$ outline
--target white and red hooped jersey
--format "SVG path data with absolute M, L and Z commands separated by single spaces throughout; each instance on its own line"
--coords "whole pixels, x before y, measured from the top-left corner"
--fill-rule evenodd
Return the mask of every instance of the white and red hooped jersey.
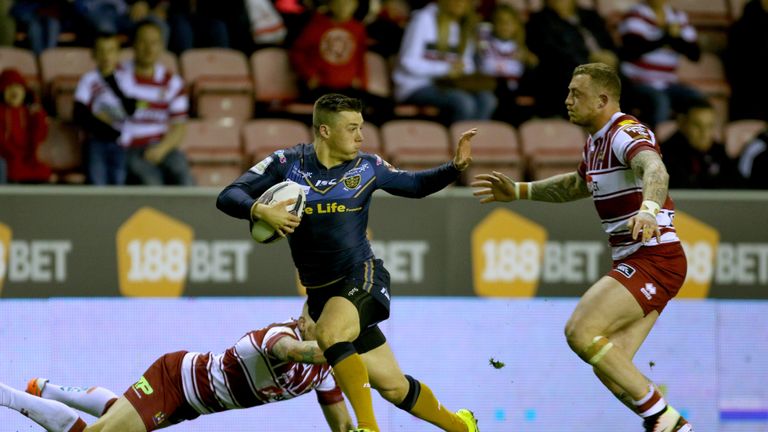
M 115 73 L 115 78 L 121 90 L 126 96 L 137 100 L 136 110 L 124 123 L 119 141 L 121 145 L 128 147 L 140 147 L 160 141 L 168 131 L 170 124 L 185 121 L 187 117 L 189 102 L 184 83 L 180 76 L 171 72 L 161 64 L 157 63 L 154 69 L 154 75 L 150 78 L 141 77 L 136 75 L 133 61 L 126 61 L 121 63 Z
M 620 67 L 623 74 L 633 81 L 655 86 L 665 87 L 669 84 L 679 81 L 676 74 L 679 62 L 680 54 L 668 46 L 664 46 L 646 53 L 636 60 L 622 62 Z M 628 34 L 635 34 L 648 41 L 658 41 L 665 37 L 666 31 L 657 21 L 655 13 L 648 4 L 642 3 L 636 5 L 629 10 L 619 25 L 618 31 L 621 36 Z M 674 9 L 669 5 L 664 5 L 665 20 L 670 25 L 678 25 L 681 29 L 681 38 L 690 43 L 695 42 L 698 38 L 696 30 L 689 22 L 685 12 Z
M 635 252 L 642 246 L 655 246 L 659 244 L 655 237 L 643 245 L 640 238 L 633 240 L 627 224 L 630 218 L 638 213 L 643 201 L 642 189 L 643 185 L 642 179 L 636 176 L 630 166 L 631 159 L 642 150 L 649 150 L 659 153 L 659 149 L 652 131 L 632 116 L 618 112 L 613 115 L 608 123 L 596 133 L 588 138 L 583 151 L 583 159 L 578 168 L 578 172 L 585 180 L 592 194 L 594 203 L 601 220 L 604 231 L 609 234 L 609 242 L 612 248 L 612 258 L 616 260 L 624 258 Z M 656 218 L 661 232 L 661 243 L 679 242 L 673 223 L 674 213 L 674 204 L 668 195 Z
M 331 367 L 326 364 L 305 364 L 278 360 L 271 352 L 276 342 L 284 337 L 302 340 L 296 321 L 284 323 L 273 324 L 265 328 L 247 333 L 232 347 L 220 354 L 188 352 L 183 358 L 181 369 L 183 391 L 187 401 L 200 415 L 232 409 L 245 408 L 288 399 L 316 390 L 318 400 L 321 404 L 329 405 L 343 400 L 343 396 L 331 373 Z

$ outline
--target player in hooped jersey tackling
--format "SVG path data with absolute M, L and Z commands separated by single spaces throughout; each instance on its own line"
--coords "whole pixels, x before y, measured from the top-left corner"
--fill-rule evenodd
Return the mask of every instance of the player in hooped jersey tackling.
M 39 378 L 31 379 L 25 393 L 0 384 L 0 405 L 19 411 L 51 432 L 148 432 L 207 414 L 233 409 L 251 407 L 293 398 L 314 390 L 332 432 L 347 432 L 353 425 L 341 391 L 334 381 L 331 370 L 315 340 L 315 323 L 309 316 L 305 305 L 300 319 L 275 324 L 247 333 L 234 346 L 219 354 L 180 351 L 163 355 L 150 366 L 141 378 L 120 397 L 102 387 L 85 388 L 60 386 Z M 72 407 L 100 418 L 88 427 Z
M 461 135 L 453 160 L 429 170 L 410 172 L 396 170 L 378 156 L 359 152 L 363 138 L 362 104 L 359 100 L 336 94 L 326 94 L 315 102 L 313 116 L 314 142 L 277 151 L 260 162 L 222 191 L 217 202 L 218 207 L 230 216 L 246 220 L 264 220 L 288 238 L 292 256 L 302 283 L 307 289 L 310 316 L 316 320 L 318 343 L 333 368 L 335 378 L 355 411 L 358 432 L 380 432 L 372 407 L 371 387 L 378 390 L 382 397 L 400 408 L 449 432 L 474 432 L 478 430 L 473 414 L 469 410 L 450 411 L 440 403 L 427 385 L 402 372 L 378 324 L 389 317 L 390 298 L 389 275 L 381 260 L 375 258 L 366 235 L 370 202 L 374 190 L 381 189 L 398 196 L 419 198 L 441 190 L 453 182 L 470 163 L 470 141 L 476 132 L 473 128 Z M 257 202 L 257 198 L 271 186 L 285 180 L 291 180 L 305 186 L 307 203 L 301 221 L 286 211 L 284 202 L 268 206 Z
M 573 351 L 592 366 L 597 377 L 620 400 L 643 418 L 645 432 L 690 432 L 694 429 L 676 410 L 669 406 L 655 386 L 632 364 L 632 359 L 669 300 L 675 296 L 685 280 L 687 265 L 684 252 L 673 226 L 674 206 L 668 195 L 668 174 L 662 162 L 654 134 L 636 119 L 620 111 L 619 99 L 621 84 L 614 70 L 605 64 L 594 63 L 578 66 L 574 71 L 565 103 L 571 122 L 586 129 L 589 134 L 583 153 L 583 159 L 576 171 L 533 182 L 516 182 L 500 172 L 480 175 L 472 185 L 480 188 L 475 193 L 483 203 L 524 199 L 551 202 L 567 202 L 591 196 L 609 240 L 613 261 L 613 269 L 588 289 L 582 297 L 565 328 L 567 341 Z

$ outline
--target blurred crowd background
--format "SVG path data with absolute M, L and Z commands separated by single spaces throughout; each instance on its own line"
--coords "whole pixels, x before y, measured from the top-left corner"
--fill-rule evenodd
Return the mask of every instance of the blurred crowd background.
M 254 0 L 0 0 L 0 184 L 186 185 L 222 186 L 276 149 L 311 140 L 311 102 L 323 93 L 340 92 L 365 101 L 365 151 L 379 153 L 399 167 L 419 169 L 448 159 L 456 136 L 466 127 L 479 127 L 474 168 L 461 181 L 466 183 L 476 172 L 499 169 L 519 179 L 536 179 L 575 168 L 584 142 L 584 131 L 568 122 L 564 102 L 573 67 L 586 62 L 603 62 L 616 68 L 623 80 L 622 109 L 654 128 L 674 189 L 768 189 L 768 0 Z

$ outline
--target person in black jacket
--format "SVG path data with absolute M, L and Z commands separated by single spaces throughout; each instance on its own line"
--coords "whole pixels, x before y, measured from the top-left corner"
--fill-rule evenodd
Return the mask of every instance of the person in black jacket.
M 747 119 L 763 119 L 768 118 L 768 106 L 765 102 L 768 98 L 768 65 L 768 18 L 768 0 L 751 0 L 745 6 L 742 16 L 733 23 L 728 33 L 728 44 L 724 57 L 725 72 L 731 87 L 730 114 L 730 120 Z
M 685 113 L 678 115 L 678 124 L 679 130 L 671 137 L 661 144 L 663 159 L 670 177 L 669 188 L 700 189 L 709 189 L 732 188 L 739 186 L 739 175 L 736 169 L 735 161 L 728 156 L 722 143 L 716 142 L 714 138 L 715 120 L 715 112 L 712 106 L 706 101 L 695 101 L 689 105 Z
M 564 101 L 568 92 L 568 87 L 574 68 L 580 64 L 600 62 L 616 68 L 618 63 L 615 47 L 604 20 L 596 11 L 579 7 L 575 0 L 545 0 L 543 9 L 530 15 L 526 28 L 526 40 L 529 50 L 538 57 L 539 61 L 533 90 L 536 101 L 536 114 L 542 117 L 558 116 L 567 118 Z

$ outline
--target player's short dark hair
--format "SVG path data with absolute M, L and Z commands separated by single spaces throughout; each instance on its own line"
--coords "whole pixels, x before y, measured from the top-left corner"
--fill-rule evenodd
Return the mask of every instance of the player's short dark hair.
M 317 132 L 321 124 L 329 124 L 332 115 L 338 113 L 347 111 L 350 112 L 362 112 L 362 101 L 358 99 L 349 97 L 341 94 L 331 93 L 322 96 L 316 100 L 313 110 L 313 120 L 312 118 L 313 129 Z
M 606 90 L 609 95 L 617 101 L 619 101 L 621 93 L 621 81 L 615 69 L 607 64 L 601 63 L 589 63 L 577 66 L 574 70 L 573 76 L 582 75 L 586 75 L 590 77 L 594 85 L 601 89 Z
M 714 106 L 704 97 L 690 97 L 684 103 L 684 113 L 689 113 L 695 109 L 702 109 L 713 110 Z

